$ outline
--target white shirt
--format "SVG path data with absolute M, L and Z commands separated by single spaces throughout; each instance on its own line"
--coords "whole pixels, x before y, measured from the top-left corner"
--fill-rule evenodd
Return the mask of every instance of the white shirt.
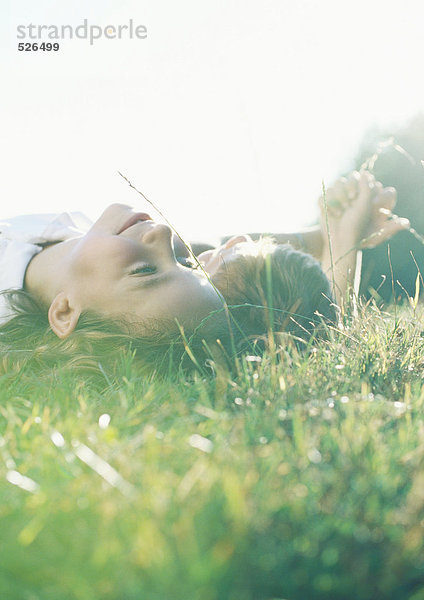
M 59 214 L 41 214 L 25 215 L 12 218 L 0 223 L 0 323 L 4 323 L 13 316 L 8 306 L 6 298 L 1 295 L 1 291 L 23 288 L 26 269 L 33 256 L 42 250 L 42 244 L 62 241 L 83 235 L 92 225 L 91 221 L 81 213 L 63 213 Z

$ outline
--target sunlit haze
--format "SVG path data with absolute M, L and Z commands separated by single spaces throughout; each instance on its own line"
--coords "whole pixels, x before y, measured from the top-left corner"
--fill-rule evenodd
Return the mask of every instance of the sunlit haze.
M 199 239 L 252 230 L 288 230 L 312 223 L 316 217 L 316 202 L 323 180 L 328 184 L 341 172 L 349 168 L 365 131 L 375 124 L 383 126 L 405 122 L 424 106 L 424 84 L 422 75 L 424 6 L 421 0 L 382 0 L 347 2 L 340 0 L 153 0 L 87 1 L 7 0 L 2 3 L 1 35 L 3 60 L 1 165 L 1 218 L 21 213 L 81 210 L 94 219 L 110 202 L 127 202 L 150 212 L 150 208 L 116 173 L 121 171 L 142 190 L 186 237 Z M 37 24 L 78 26 L 84 19 L 102 26 L 133 23 L 147 26 L 147 39 L 99 39 L 92 45 L 86 40 L 62 40 L 58 52 L 18 52 L 17 25 Z

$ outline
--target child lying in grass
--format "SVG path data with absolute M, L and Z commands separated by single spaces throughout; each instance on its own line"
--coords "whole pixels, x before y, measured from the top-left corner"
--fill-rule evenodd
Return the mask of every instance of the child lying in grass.
M 222 293 L 230 307 L 236 320 L 240 322 L 247 336 L 252 337 L 266 336 L 268 331 L 292 333 L 297 339 L 308 339 L 312 333 L 321 331 L 321 325 L 335 323 L 336 315 L 330 284 L 319 263 L 310 255 L 294 249 L 290 244 L 277 244 L 270 238 L 264 238 L 254 241 L 248 236 L 239 236 L 230 240 L 216 253 L 198 257 L 205 262 L 205 267 L 210 273 L 213 282 Z
M 288 331 L 302 338 L 308 337 L 321 320 L 331 322 L 335 320 L 335 311 L 332 299 L 333 294 L 340 305 L 353 284 L 358 263 L 357 256 L 360 249 L 377 245 L 409 225 L 408 220 L 392 217 L 391 211 L 396 203 L 396 191 L 392 188 L 385 188 L 368 172 L 354 172 L 347 178 L 342 178 L 326 191 L 325 198 L 320 198 L 321 214 L 321 225 L 299 234 L 274 234 L 278 244 L 270 238 L 253 242 L 257 234 L 232 237 L 220 247 L 200 253 L 199 258 L 229 305 L 245 305 L 238 309 L 245 329 L 251 335 L 264 335 L 271 325 L 274 331 Z M 321 262 L 323 270 L 311 256 L 293 248 L 306 249 Z M 268 307 L 268 310 L 254 309 L 254 305 Z
M 180 326 L 188 339 L 202 323 L 199 335 L 208 340 L 225 339 L 228 328 L 224 312 L 222 297 L 203 272 L 181 264 L 176 259 L 172 244 L 172 233 L 168 225 L 156 224 L 147 213 L 136 213 L 129 206 L 114 204 L 107 208 L 98 220 L 85 232 L 77 228 L 78 224 L 68 214 L 45 218 L 41 216 L 20 217 L 1 225 L 0 252 L 0 289 L 6 290 L 12 288 L 14 292 L 4 292 L 1 308 L 2 325 L 0 337 L 4 347 L 27 349 L 48 345 L 58 354 L 75 352 L 84 355 L 96 354 L 96 340 L 114 335 L 116 343 L 138 344 L 145 361 L 156 366 L 173 344 L 185 347 L 179 332 Z
M 223 310 L 223 296 L 230 305 L 245 305 L 236 316 L 238 328 L 248 335 L 262 335 L 270 326 L 295 333 L 301 337 L 310 333 L 321 318 L 332 321 L 334 316 L 330 286 L 318 263 L 309 256 L 290 247 L 263 242 L 255 243 L 248 238 L 234 238 L 216 250 L 199 255 L 206 272 L 196 268 L 182 256 L 175 257 L 170 227 L 155 223 L 147 213 L 136 213 L 128 206 L 116 204 L 109 207 L 85 234 L 69 216 L 63 215 L 40 224 L 32 217 L 13 219 L 1 227 L 0 245 L 0 288 L 18 290 L 4 295 L 0 315 L 4 324 L 0 333 L 3 343 L 12 346 L 17 340 L 34 347 L 39 339 L 50 340 L 53 333 L 60 340 L 68 340 L 67 348 L 71 348 L 76 339 L 95 339 L 100 332 L 113 331 L 117 336 L 124 331 L 130 340 L 138 340 L 145 355 L 154 356 L 153 363 L 174 343 L 181 327 L 188 338 L 202 324 L 200 335 L 209 340 L 232 338 L 234 334 Z M 304 232 L 305 247 L 320 255 L 324 269 L 334 277 L 336 295 L 343 291 L 354 270 L 352 260 L 359 242 L 366 235 L 379 233 L 382 240 L 406 225 L 389 219 L 389 211 L 395 199 L 395 191 L 381 186 L 368 174 L 354 174 L 346 181 L 341 180 L 327 192 L 328 214 L 322 221 L 323 234 L 313 250 L 307 245 L 317 238 L 316 232 Z M 264 306 L 266 310 L 253 308 L 245 304 Z M 327 221 L 330 236 L 325 232 Z M 57 346 L 57 353 L 66 346 Z

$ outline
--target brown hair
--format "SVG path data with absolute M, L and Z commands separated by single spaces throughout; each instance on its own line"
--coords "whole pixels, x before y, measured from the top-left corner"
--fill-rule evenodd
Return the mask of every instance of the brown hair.
M 236 319 L 241 322 L 246 333 L 251 336 L 264 336 L 271 330 L 275 332 L 288 332 L 302 340 L 309 339 L 312 334 L 322 334 L 325 323 L 333 323 L 336 319 L 336 313 L 331 294 L 329 282 L 317 261 L 309 255 L 293 249 L 290 245 L 277 245 L 266 238 L 252 243 L 246 253 L 221 266 L 212 279 L 230 307 L 234 306 L 233 313 Z

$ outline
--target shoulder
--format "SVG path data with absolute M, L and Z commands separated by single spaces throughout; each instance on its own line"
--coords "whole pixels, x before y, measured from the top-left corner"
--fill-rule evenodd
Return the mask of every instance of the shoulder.
M 65 213 L 50 213 L 21 215 L 0 221 L 0 238 L 23 243 L 38 244 L 49 242 L 61 241 L 84 234 L 92 224 L 82 213 Z

